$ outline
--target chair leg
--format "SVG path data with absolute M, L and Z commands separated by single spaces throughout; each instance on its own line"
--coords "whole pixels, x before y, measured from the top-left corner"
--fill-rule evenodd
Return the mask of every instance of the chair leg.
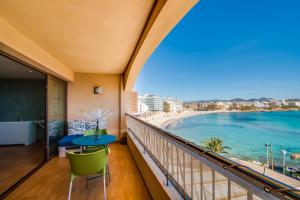
M 108 181 L 109 183 L 111 181 L 110 170 L 109 169 L 109 165 L 107 163 L 106 170 L 107 168 Z
M 104 193 L 104 200 L 106 200 L 106 182 L 105 178 L 106 180 L 106 176 L 104 173 L 103 177 L 103 181 Z
M 71 196 L 72 188 L 72 182 L 73 184 L 72 180 L 70 183 L 68 196 L 68 200 L 71 200 Z
M 89 180 L 87 176 L 85 176 L 86 184 L 88 190 L 88 182 Z

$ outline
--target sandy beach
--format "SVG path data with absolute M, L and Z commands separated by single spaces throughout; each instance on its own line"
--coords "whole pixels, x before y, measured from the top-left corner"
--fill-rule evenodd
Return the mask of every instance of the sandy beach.
M 139 117 L 142 119 L 147 122 L 152 124 L 156 126 L 164 129 L 168 127 L 170 125 L 181 119 L 194 116 L 201 115 L 216 113 L 238 112 L 239 111 L 220 110 L 217 110 L 213 111 L 184 111 L 177 113 L 179 112 L 167 112 L 169 113 L 163 112 L 158 112 L 152 113 L 147 116 L 145 116 Z

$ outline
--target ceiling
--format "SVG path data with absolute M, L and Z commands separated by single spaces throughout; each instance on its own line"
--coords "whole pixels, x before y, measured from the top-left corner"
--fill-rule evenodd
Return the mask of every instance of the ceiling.
M 34 0 L 4 0 L 0 2 L 0 16 L 22 33 L 57 59 L 75 72 L 92 73 L 118 74 L 123 73 L 138 42 L 140 36 L 143 30 L 155 1 L 156 0 L 61 0 L 57 1 L 47 0 L 38 1 Z
M 0 56 L 0 78 L 5 78 L 24 79 L 45 79 L 45 75 L 37 71 L 27 67 L 24 65 L 14 61 L 1 55 Z

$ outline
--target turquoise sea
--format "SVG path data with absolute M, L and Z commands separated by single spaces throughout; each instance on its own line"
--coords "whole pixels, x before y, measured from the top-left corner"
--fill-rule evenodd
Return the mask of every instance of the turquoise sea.
M 283 157 L 281 151 L 282 149 L 288 152 L 286 157 L 287 165 L 300 168 L 300 160 L 290 160 L 290 154 L 295 153 L 300 153 L 300 111 L 290 111 L 288 112 L 247 112 L 221 113 L 202 115 L 182 119 L 174 124 L 169 125 L 166 129 L 173 133 L 197 144 L 200 144 L 202 140 L 212 137 L 218 137 L 223 139 L 225 146 L 231 147 L 228 155 L 223 154 L 223 156 L 232 157 L 248 160 L 253 160 L 265 163 L 266 161 L 266 149 L 265 145 L 267 141 L 273 146 L 271 146 L 273 153 L 275 165 L 282 165 Z

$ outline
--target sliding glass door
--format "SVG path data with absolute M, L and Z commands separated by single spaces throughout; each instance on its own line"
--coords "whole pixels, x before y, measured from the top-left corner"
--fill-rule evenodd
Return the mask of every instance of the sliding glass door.
M 37 70 L 32 66 L 4 55 L 0 54 L 0 199 L 2 199 L 11 191 L 23 180 L 27 178 L 29 174 L 42 165 L 48 159 L 56 155 L 58 148 L 58 142 L 64 135 L 66 127 L 66 98 L 67 82 Z
M 0 55 L 0 199 L 3 199 L 6 194 L 31 172 L 42 164 L 45 160 L 46 133 L 45 129 L 46 97 L 46 75 L 4 55 Z
M 67 86 L 66 82 L 60 79 L 54 77 L 48 74 L 47 79 L 47 132 L 48 140 L 47 157 L 48 159 L 52 157 L 56 154 L 58 147 L 58 142 L 64 135 L 66 127 L 66 92 Z

